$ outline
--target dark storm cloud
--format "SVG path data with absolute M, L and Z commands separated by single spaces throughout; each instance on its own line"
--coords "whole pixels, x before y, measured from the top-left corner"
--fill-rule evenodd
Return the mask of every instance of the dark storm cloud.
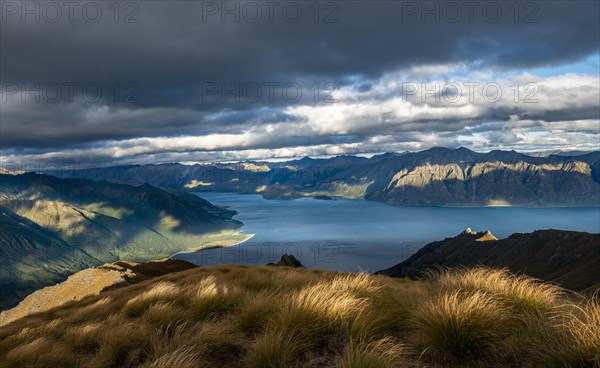
M 78 3 L 73 22 L 68 21 L 66 13 L 56 24 L 43 18 L 37 24 L 31 15 L 22 20 L 21 9 L 14 15 L 3 5 L 0 38 L 0 82 L 33 88 L 37 82 L 42 86 L 54 83 L 98 84 L 104 95 L 97 101 L 86 101 L 77 89 L 74 101 L 2 104 L 1 149 L 76 147 L 102 141 L 164 136 L 223 134 L 244 131 L 272 123 L 300 121 L 304 119 L 285 111 L 288 106 L 315 105 L 311 87 L 315 82 L 320 88 L 332 81 L 339 87 L 355 84 L 357 93 L 373 93 L 374 83 L 386 73 L 421 64 L 475 63 L 483 70 L 508 70 L 574 62 L 598 50 L 600 29 L 598 19 L 599 3 L 595 1 L 552 1 L 520 3 L 516 14 L 513 2 L 459 2 L 461 18 L 453 24 L 453 9 L 446 9 L 445 2 L 341 1 L 319 3 L 319 21 L 315 23 L 311 2 L 297 2 L 304 13 L 298 22 L 290 22 L 281 12 L 287 2 L 280 3 L 271 22 L 263 5 L 261 18 L 254 24 L 243 16 L 238 22 L 230 15 L 222 22 L 221 12 L 207 14 L 210 6 L 234 8 L 236 3 L 189 1 L 136 1 L 134 14 L 121 3 L 118 23 L 107 2 L 97 2 L 104 13 L 98 22 L 87 21 L 80 13 L 86 2 Z M 505 119 L 515 112 L 507 107 L 491 108 L 473 120 L 449 117 L 428 125 L 427 130 L 453 131 L 491 119 Z M 261 85 L 262 97 L 256 101 L 221 99 L 221 91 L 209 96 L 210 88 L 235 88 L 235 83 Z M 556 112 L 540 111 L 527 117 L 555 120 L 592 118 L 597 115 L 593 108 L 576 106 Z M 431 118 L 417 119 L 394 129 L 371 126 L 353 130 L 365 136 L 417 129 Z M 313 137 L 303 136 L 300 131 L 292 144 L 337 143 L 337 135 Z M 281 86 L 298 82 L 304 93 L 299 102 L 282 97 Z M 259 142 L 264 148 L 279 147 L 291 141 Z M 268 98 L 265 84 L 274 85 L 275 99 Z M 137 23 L 123 23 L 129 13 Z M 497 4 L 503 13 L 496 17 Z
M 291 82 L 298 78 L 340 81 L 346 75 L 356 74 L 377 77 L 382 73 L 408 65 L 480 60 L 488 67 L 528 67 L 576 60 L 598 49 L 598 2 L 539 1 L 531 20 L 538 23 L 513 22 L 514 13 L 509 2 L 492 2 L 501 5 L 502 15 L 495 24 L 491 15 L 484 16 L 485 2 L 474 2 L 473 23 L 469 21 L 466 7 L 461 7 L 464 14 L 459 22 L 451 23 L 443 15 L 438 23 L 433 15 L 427 15 L 423 23 L 418 10 L 416 15 L 408 15 L 407 2 L 379 2 L 359 1 L 337 2 L 339 9 L 335 14 L 336 23 L 314 23 L 307 3 L 301 7 L 305 13 L 297 24 L 288 22 L 281 16 L 275 16 L 272 24 L 265 18 L 254 24 L 241 19 L 238 24 L 231 16 L 222 23 L 219 14 L 204 17 L 206 2 L 138 1 L 139 10 L 136 14 L 137 23 L 114 23 L 107 6 L 103 6 L 103 16 L 98 23 L 90 23 L 76 17 L 72 24 L 64 20 L 57 23 L 34 23 L 32 18 L 23 23 L 16 16 L 8 16 L 2 27 L 2 81 L 53 81 L 98 82 L 108 86 L 117 81 L 132 81 L 140 84 L 140 104 L 189 106 L 202 107 L 199 87 L 201 82 Z M 424 9 L 440 2 L 417 4 Z M 521 9 L 521 19 L 532 12 Z M 494 7 L 487 7 L 487 13 L 492 14 Z

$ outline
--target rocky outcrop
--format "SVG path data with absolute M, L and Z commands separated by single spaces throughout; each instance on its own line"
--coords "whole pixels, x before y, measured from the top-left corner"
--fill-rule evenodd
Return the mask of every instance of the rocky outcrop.
M 396 277 L 418 278 L 424 276 L 427 272 L 441 267 L 446 268 L 485 266 L 497 268 L 507 268 L 514 273 L 525 274 L 545 281 L 557 283 L 569 289 L 586 293 L 593 293 L 600 288 L 600 274 L 597 269 L 600 262 L 600 234 L 557 230 L 540 230 L 529 234 L 517 233 L 505 239 L 499 240 L 488 231 L 478 232 L 467 229 L 458 236 L 427 244 L 408 259 L 392 267 L 376 273 Z
M 266 265 L 271 266 L 281 266 L 290 267 L 301 268 L 305 268 L 299 260 L 292 255 L 288 255 L 287 253 L 283 255 L 278 263 L 269 263 Z
M 123 261 L 77 272 L 61 283 L 38 290 L 28 296 L 15 307 L 0 313 L 0 326 L 30 314 L 46 311 L 69 302 L 78 301 L 91 296 L 97 295 L 106 290 L 122 287 L 174 272 L 190 269 L 197 266 L 185 261 L 174 259 L 164 259 L 145 263 L 127 262 Z

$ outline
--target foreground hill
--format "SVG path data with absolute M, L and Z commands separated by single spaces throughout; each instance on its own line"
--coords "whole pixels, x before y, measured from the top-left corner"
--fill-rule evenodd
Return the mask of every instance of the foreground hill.
M 218 266 L 194 268 L 153 278 L 131 286 L 109 291 L 44 312 L 22 318 L 0 328 L 0 367 L 104 367 L 190 368 L 197 367 L 370 367 L 492 366 L 535 367 L 543 366 L 597 367 L 600 362 L 600 305 L 569 294 L 555 286 L 540 284 L 528 278 L 513 276 L 504 271 L 480 269 L 444 272 L 422 281 L 359 274 L 313 271 L 283 267 Z
M 600 235 L 581 232 L 554 230 L 542 230 L 527 234 L 517 233 L 501 240 L 496 239 L 489 231 L 478 233 L 468 229 L 458 236 L 427 244 L 405 261 L 378 273 L 389 276 L 418 278 L 439 267 L 471 267 L 480 266 L 508 268 L 511 272 L 528 275 L 542 280 L 559 284 L 568 289 L 591 294 L 600 288 Z
M 29 295 L 15 307 L 5 311 L 0 312 L 0 326 L 31 314 L 46 311 L 70 302 L 81 300 L 90 296 L 97 295 L 106 290 L 123 287 L 156 277 L 178 271 L 186 270 L 197 267 L 193 264 L 180 259 L 166 259 L 142 263 L 121 261 L 83 270 L 72 275 L 65 281 L 36 291 Z
M 14 305 L 17 301 L 34 290 L 55 283 L 80 270 L 120 259 L 147 260 L 165 257 L 186 249 L 216 244 L 223 245 L 238 242 L 244 238 L 235 230 L 242 224 L 232 219 L 235 212 L 215 206 L 192 194 L 180 192 L 168 192 L 148 185 L 134 186 L 81 179 L 62 179 L 46 175 L 27 173 L 16 175 L 5 173 L 0 175 L 0 278 L 0 309 Z
M 121 166 L 108 168 L 55 171 L 51 173 L 63 177 L 81 177 L 129 183 L 150 183 L 159 187 L 193 191 L 228 191 L 258 193 L 266 193 L 266 198 L 279 198 L 278 192 L 285 188 L 289 198 L 300 196 L 326 195 L 368 199 L 398 205 L 464 205 L 591 206 L 600 206 L 600 152 L 593 152 L 577 156 L 562 156 L 534 157 L 512 151 L 492 151 L 484 154 L 464 149 L 433 148 L 422 152 L 390 153 L 369 158 L 348 156 L 341 156 L 328 159 L 304 159 L 285 162 L 246 162 L 233 164 L 189 165 L 174 164 Z

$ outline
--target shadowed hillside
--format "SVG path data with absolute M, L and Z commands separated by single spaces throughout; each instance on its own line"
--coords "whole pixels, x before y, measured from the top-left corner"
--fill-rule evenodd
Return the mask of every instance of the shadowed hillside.
M 54 233 L 29 220 L 0 207 L 0 310 L 13 305 L 29 293 L 37 289 L 60 281 L 67 275 L 93 265 L 97 260 L 82 250 L 72 247 Z M 53 260 L 44 267 L 40 267 L 40 260 Z
M 600 234 L 557 230 L 540 230 L 529 234 L 517 233 L 499 241 L 488 231 L 478 233 L 468 229 L 458 236 L 427 244 L 404 262 L 377 273 L 395 277 L 422 277 L 432 270 L 441 267 L 472 267 L 482 265 L 489 267 L 498 267 L 507 268 L 514 273 L 525 274 L 550 282 L 557 283 L 568 289 L 591 294 L 600 288 L 600 274 L 598 266 L 600 262 Z
M 339 273 L 280 267 L 219 266 L 192 269 L 154 278 L 128 287 L 109 291 L 38 314 L 23 318 L 0 328 L 0 365 L 10 367 L 144 367 L 161 368 L 226 367 L 359 367 L 378 368 L 406 367 L 495 366 L 532 367 L 546 366 L 597 367 L 600 362 L 600 304 L 570 294 L 555 286 L 540 283 L 526 277 L 516 277 L 503 270 L 474 269 L 467 271 L 447 271 L 422 281 L 414 281 L 362 274 Z
M 0 292 L 0 310 L 13 305 L 20 299 L 34 290 L 60 281 L 79 270 L 122 259 L 142 261 L 166 257 L 187 249 L 236 243 L 246 238 L 236 230 L 242 224 L 232 219 L 236 212 L 213 205 L 193 194 L 165 191 L 148 185 L 134 186 L 81 179 L 62 179 L 46 175 L 27 173 L 16 175 L 5 173 L 0 175 L 0 274 L 3 286 Z

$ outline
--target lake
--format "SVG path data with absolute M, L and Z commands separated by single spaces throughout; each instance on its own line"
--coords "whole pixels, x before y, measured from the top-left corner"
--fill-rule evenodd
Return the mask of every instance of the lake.
M 319 200 L 311 198 L 292 200 L 265 200 L 260 195 L 229 193 L 197 193 L 203 198 L 217 205 L 226 206 L 240 213 L 234 218 L 244 223 L 243 232 L 256 235 L 246 242 L 236 246 L 177 255 L 177 258 L 185 259 L 199 265 L 210 265 L 226 263 L 241 264 L 265 264 L 269 262 L 277 262 L 283 253 L 294 254 L 306 267 L 332 270 L 355 271 L 363 270 L 371 272 L 386 268 L 403 261 L 427 243 L 457 235 L 468 227 L 476 231 L 489 230 L 498 238 L 504 238 L 516 232 L 529 232 L 539 229 L 552 228 L 600 233 L 600 207 L 560 208 L 484 207 L 475 208 L 449 207 L 403 207 L 356 199 Z

